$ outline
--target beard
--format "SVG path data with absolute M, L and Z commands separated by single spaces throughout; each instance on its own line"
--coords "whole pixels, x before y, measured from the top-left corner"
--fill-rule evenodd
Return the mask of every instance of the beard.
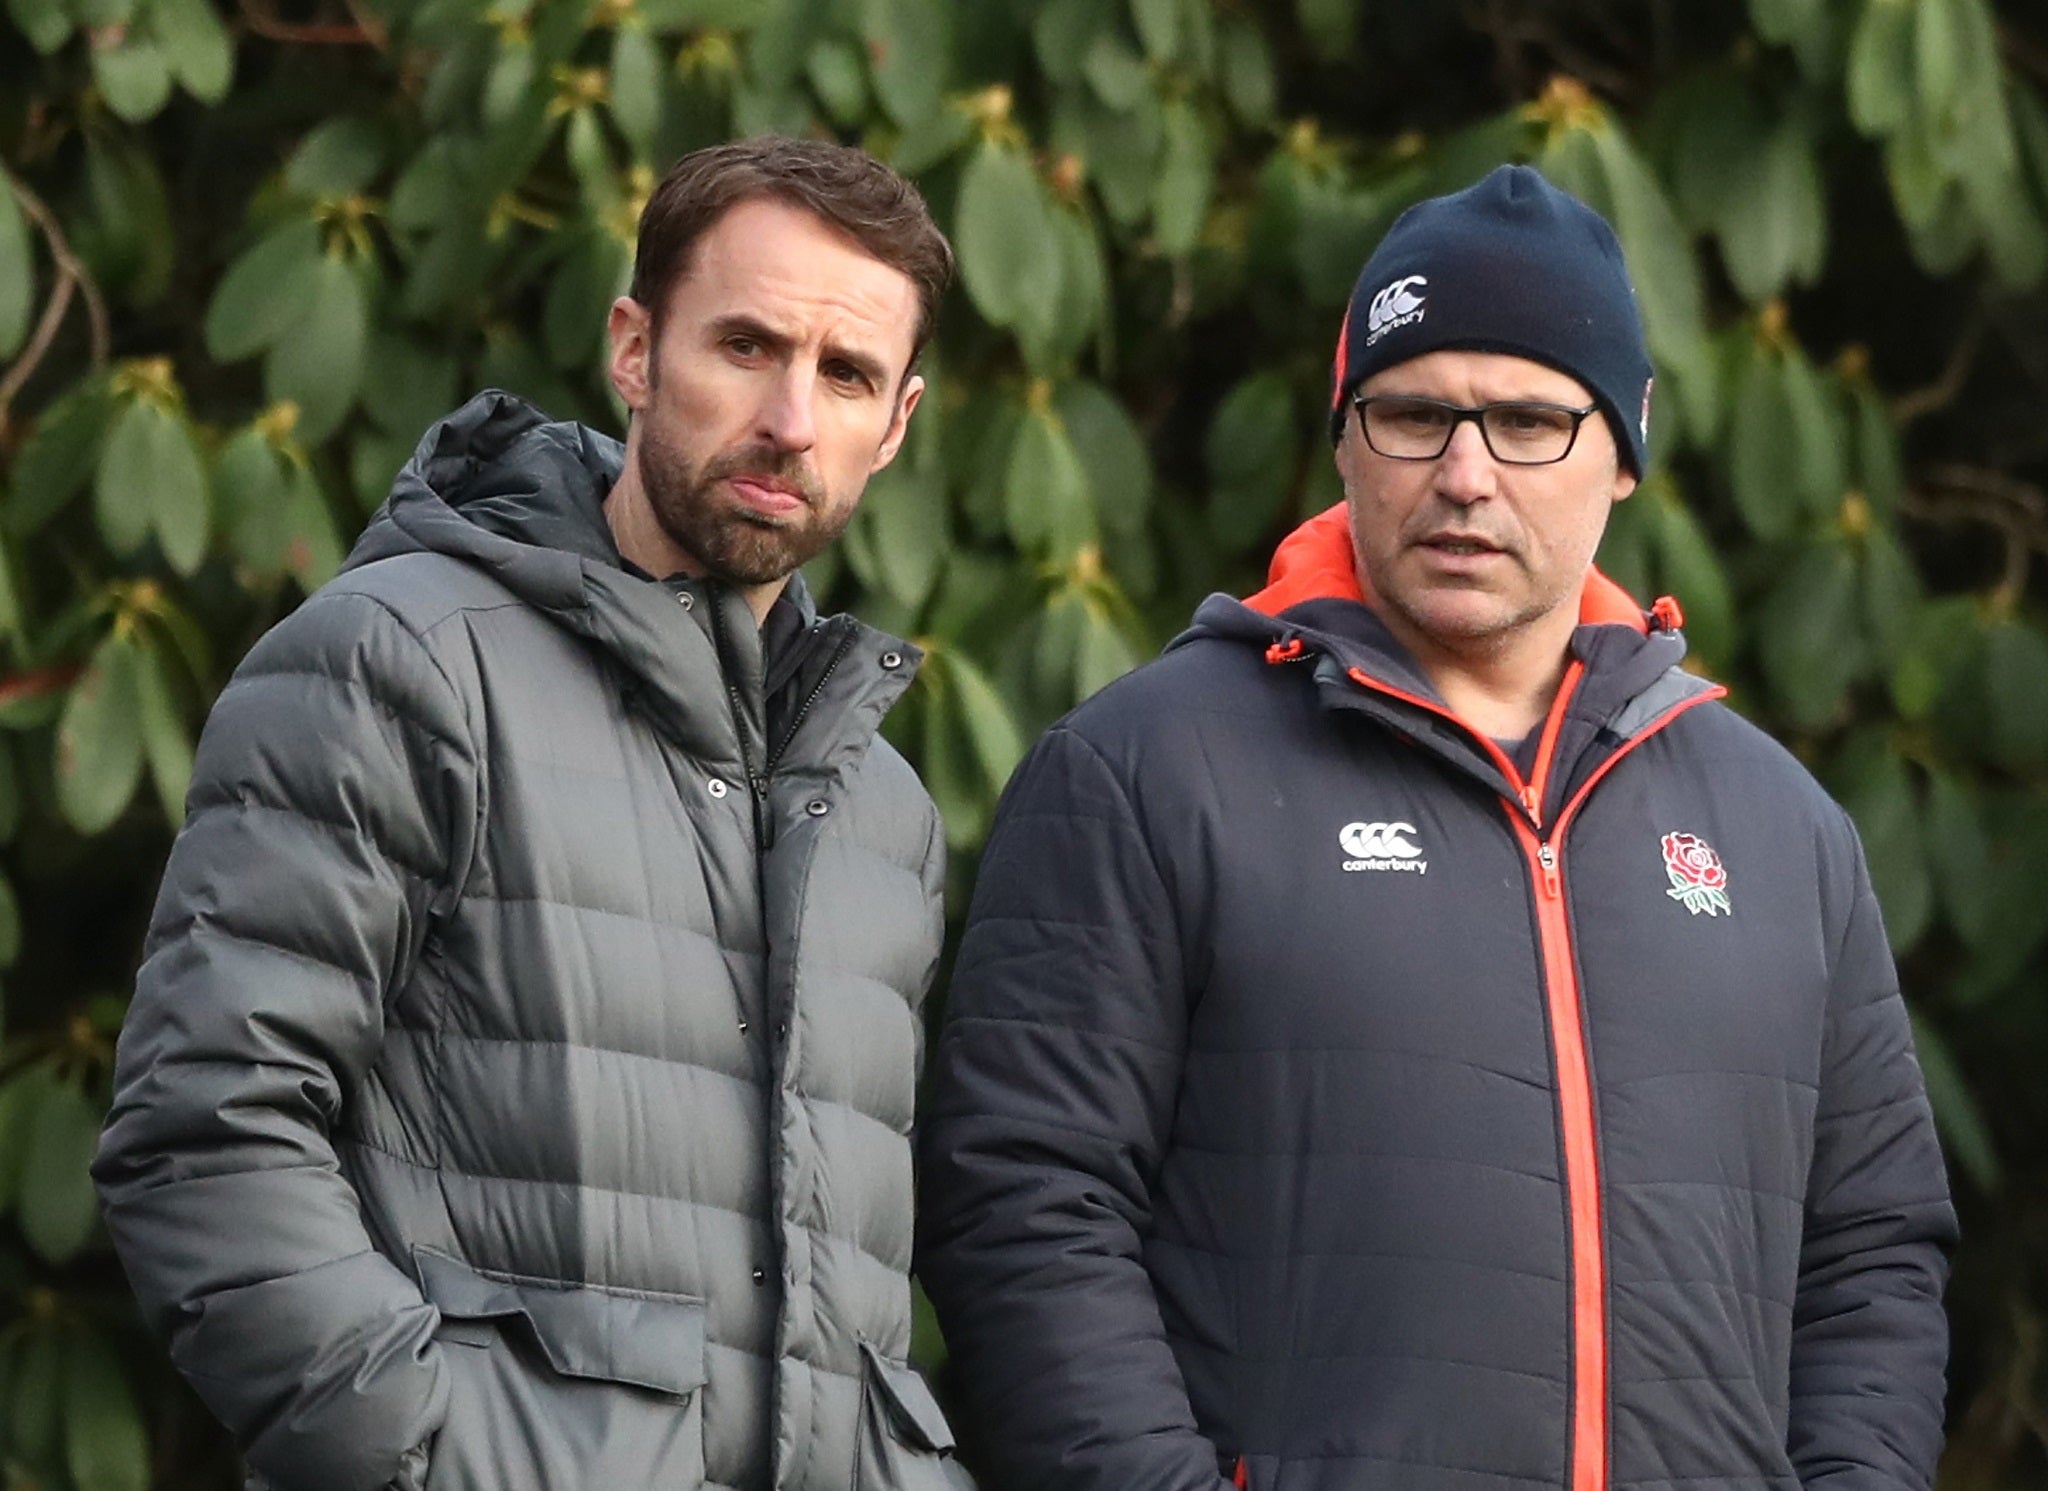
M 735 585 L 756 586 L 781 580 L 815 556 L 841 534 L 852 516 L 852 504 L 834 505 L 818 479 L 805 468 L 801 454 L 758 443 L 740 447 L 696 465 L 650 424 L 638 448 L 638 474 L 653 514 L 667 536 L 714 577 Z M 801 495 L 803 507 L 781 518 L 757 513 L 721 497 L 718 483 L 735 476 L 765 477 L 792 487 Z

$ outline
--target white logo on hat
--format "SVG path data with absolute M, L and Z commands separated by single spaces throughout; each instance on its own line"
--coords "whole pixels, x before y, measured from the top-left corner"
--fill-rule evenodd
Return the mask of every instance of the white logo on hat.
M 1367 344 L 1371 345 L 1388 331 L 1421 321 L 1424 315 L 1424 297 L 1416 292 L 1426 287 L 1429 281 L 1422 275 L 1410 275 L 1397 280 L 1382 288 L 1373 298 L 1369 306 L 1367 325 Z

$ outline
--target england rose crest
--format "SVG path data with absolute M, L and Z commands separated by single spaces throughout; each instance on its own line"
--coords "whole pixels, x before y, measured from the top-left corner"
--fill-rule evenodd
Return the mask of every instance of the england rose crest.
M 1680 901 L 1692 914 L 1733 914 L 1727 890 L 1727 872 L 1715 850 L 1701 838 L 1690 833 L 1674 832 L 1663 835 L 1661 843 L 1670 889 L 1666 892 L 1672 899 Z

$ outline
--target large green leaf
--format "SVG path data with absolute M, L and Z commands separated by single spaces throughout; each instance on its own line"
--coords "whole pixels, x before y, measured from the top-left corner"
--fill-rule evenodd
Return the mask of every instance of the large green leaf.
M 1153 64 L 1164 65 L 1174 61 L 1182 47 L 1182 0 L 1129 0 L 1130 15 L 1147 57 Z
M 234 61 L 233 43 L 216 9 L 205 0 L 151 0 L 152 27 L 171 73 L 195 98 L 206 104 L 217 104 L 227 95 L 233 79 Z
M 610 103 L 612 118 L 638 160 L 650 160 L 662 121 L 667 89 L 667 69 L 661 47 L 642 20 L 629 19 L 617 28 L 610 58 Z
M 1192 105 L 1182 100 L 1167 104 L 1163 118 L 1164 144 L 1153 201 L 1154 233 L 1161 251 L 1176 257 L 1191 252 L 1200 236 L 1215 186 L 1215 150 L 1208 123 Z
M 29 223 L 6 179 L 0 176 L 0 358 L 12 357 L 25 340 L 36 308 L 35 260 Z
M 66 0 L 7 0 L 8 13 L 37 52 L 46 56 L 58 50 L 71 36 L 75 23 Z
M 1927 927 L 1933 904 L 1933 889 L 1917 806 L 1907 766 L 1880 732 L 1868 732 L 1852 743 L 1838 772 L 1836 791 L 1854 820 L 1865 849 L 1870 875 L 1884 915 L 1885 929 L 1895 954 L 1903 955 L 1917 943 Z
M 1053 403 L 1086 473 L 1097 513 L 1104 529 L 1129 536 L 1142 533 L 1152 499 L 1153 482 L 1152 463 L 1141 434 L 1128 413 L 1101 385 L 1081 379 L 1060 385 Z
M 976 307 L 988 321 L 999 326 L 1014 325 L 1026 304 L 1050 300 L 1058 294 L 1061 261 L 1045 190 L 1025 154 L 993 144 L 984 144 L 968 162 L 961 184 L 954 235 L 962 282 Z
M 1025 412 L 1010 452 L 1004 479 L 1004 514 L 1009 533 L 1022 551 L 1036 557 L 1068 558 L 1096 538 L 1095 519 L 1087 474 L 1061 421 L 1053 411 L 1033 409 Z
M 1254 21 L 1234 13 L 1222 18 L 1219 39 L 1220 67 L 1223 95 L 1240 123 L 1255 127 L 1266 125 L 1274 116 L 1278 89 L 1273 55 L 1263 32 Z
M 95 834 L 110 826 L 131 800 L 143 763 L 139 651 L 132 639 L 117 633 L 104 640 L 69 694 L 61 716 L 56 739 L 56 780 L 58 803 L 66 818 L 83 834 Z
M 1841 708 L 1851 683 L 1862 672 L 1867 653 L 1857 601 L 1855 563 L 1844 546 L 1833 542 L 1805 547 L 1773 586 L 1757 619 L 1758 648 L 1765 675 L 1791 726 L 1813 730 L 1829 723 Z
M 1981 1191 L 1994 1195 L 2002 1188 L 2002 1170 L 1984 1115 L 1945 1038 L 1914 1011 L 1912 1022 L 1916 1052 L 1939 1133 L 1962 1170 Z
M 143 1424 L 116 1351 L 92 1328 L 75 1329 L 68 1334 L 63 1355 L 62 1400 L 66 1465 L 75 1491 L 146 1491 L 150 1484 L 150 1454 Z
M 4 527 L 10 533 L 23 538 L 33 535 L 85 488 L 97 466 L 102 444 L 116 409 L 103 377 L 91 376 L 69 389 L 38 416 L 13 468 L 14 484 L 6 502 Z
M 863 0 L 864 26 L 873 90 L 880 105 L 897 124 L 908 127 L 930 117 L 937 111 L 950 80 L 952 55 L 951 36 L 953 7 L 936 0 Z
M 1087 211 L 1054 205 L 1048 215 L 1057 251 L 1057 290 L 1043 299 L 1026 300 L 1018 308 L 1015 329 L 1028 365 L 1035 372 L 1049 376 L 1064 372 L 1098 334 L 1106 310 L 1107 290 L 1103 251 Z
M 1239 550 L 1270 530 L 1279 518 L 1295 479 L 1300 458 L 1301 424 L 1289 384 L 1282 374 L 1264 371 L 1240 382 L 1224 398 L 1210 424 L 1204 450 L 1212 484 L 1209 511 L 1213 532 L 1226 548 Z
M 1823 517 L 1834 513 L 1842 501 L 1848 482 L 1845 459 L 1847 441 L 1835 379 L 1815 367 L 1803 352 L 1794 347 L 1783 354 L 1779 384 L 1792 437 L 1793 463 L 1790 476 L 1808 512 Z
M 1827 238 L 1826 199 L 1815 143 L 1800 122 L 1788 118 L 1768 135 L 1759 154 L 1745 157 L 1746 188 L 1720 221 L 1719 238 L 1730 275 L 1743 295 L 1755 305 L 1781 293 L 1791 284 L 1813 284 L 1824 266 Z
M 1685 631 L 1692 653 L 1713 669 L 1725 668 L 1734 655 L 1737 632 L 1736 601 L 1719 552 L 1676 489 L 1667 487 L 1662 493 L 1638 493 L 1631 502 L 1652 502 L 1658 517 L 1656 541 L 1662 586 L 1679 600 L 1685 617 Z
M 1802 435 L 1789 402 L 1782 355 L 1756 344 L 1739 370 L 1727 439 L 1728 474 L 1737 509 L 1751 532 L 1761 539 L 1774 540 L 1787 536 L 1798 522 L 1802 501 L 1798 472 Z
M 90 52 L 93 75 L 106 104 L 118 117 L 131 123 L 143 123 L 158 113 L 169 99 L 172 83 L 169 61 L 153 39 L 139 32 L 131 32 L 126 38 L 109 45 L 95 45 Z
M 1164 133 L 1164 109 L 1155 89 L 1147 88 L 1132 109 L 1114 110 L 1085 89 L 1070 90 L 1056 105 L 1052 131 L 1054 148 L 1081 157 L 1110 217 L 1127 226 L 1135 226 L 1152 211 Z
M 302 318 L 289 336 L 271 345 L 264 362 L 264 390 L 271 401 L 290 401 L 298 406 L 300 438 L 315 444 L 334 431 L 353 404 L 362 383 L 369 326 L 368 297 L 361 269 L 338 254 L 324 253 L 316 259 Z
M 235 361 L 254 355 L 291 333 L 304 318 L 320 272 L 321 254 L 319 226 L 309 219 L 299 219 L 272 231 L 236 259 L 215 291 L 204 321 L 206 347 L 211 356 L 222 361 Z
M 196 571 L 206 554 L 211 524 L 211 499 L 205 465 L 192 428 L 182 415 L 169 415 L 159 421 L 152 444 L 153 474 L 145 488 L 151 507 L 151 521 L 162 553 L 175 571 L 188 576 Z
M 931 465 L 900 459 L 871 479 L 859 509 L 859 522 L 871 536 L 878 579 L 891 594 L 911 608 L 922 604 L 929 596 L 952 545 L 951 524 L 942 472 Z
M 28 1127 L 29 1151 L 21 1179 L 18 1207 L 22 1235 L 36 1253 L 49 1262 L 62 1264 L 77 1253 L 90 1237 L 99 1212 L 88 1168 L 98 1141 L 101 1113 L 78 1088 L 66 1080 L 44 1086 Z
M 2048 639 L 2038 627 L 2019 622 L 2009 622 L 1994 627 L 1985 635 L 1985 678 L 1990 706 L 1990 737 L 1987 743 L 1993 760 L 2010 770 L 2024 773 L 2048 766 Z
M 167 818 L 174 826 L 183 824 L 185 800 L 194 763 L 192 741 L 175 699 L 166 658 L 154 649 L 143 649 L 136 674 L 140 724 L 147 766 Z
M 1903 124 L 1914 108 L 1916 89 L 1914 51 L 1915 6 L 1908 0 L 1866 0 L 1852 37 L 1845 74 L 1850 119 L 1866 136 L 1886 136 Z
M 1095 33 L 1081 62 L 1081 74 L 1098 99 L 1110 109 L 1120 112 L 1134 109 L 1151 89 L 1151 75 L 1142 54 L 1116 29 L 1104 29 Z
M 972 662 L 955 649 L 944 655 L 949 690 L 985 780 L 993 793 L 1001 790 L 1024 753 L 1024 740 L 1003 698 L 987 677 Z
M 61 1421 L 60 1383 L 62 1342 L 56 1322 L 31 1319 L 26 1328 L 14 1366 L 12 1401 L 4 1405 L 10 1457 L 31 1464 L 51 1464 L 58 1450 Z
M 133 398 L 114 419 L 99 452 L 95 482 L 95 514 L 102 538 L 116 555 L 134 554 L 149 537 L 155 522 L 155 487 L 161 463 L 179 463 L 189 449 L 189 438 L 179 415 L 146 400 Z
M 594 225 L 575 236 L 550 282 L 543 320 L 544 339 L 551 359 L 560 367 L 588 365 L 601 360 L 608 308 L 629 286 L 632 270 L 632 248 L 606 228 Z
M 309 132 L 296 148 L 286 166 L 285 183 L 294 193 L 311 198 L 344 197 L 367 190 L 382 172 L 389 158 L 391 143 L 384 128 L 374 119 L 359 115 L 346 115 L 326 121 Z M 312 251 L 310 245 L 302 251 L 309 258 Z

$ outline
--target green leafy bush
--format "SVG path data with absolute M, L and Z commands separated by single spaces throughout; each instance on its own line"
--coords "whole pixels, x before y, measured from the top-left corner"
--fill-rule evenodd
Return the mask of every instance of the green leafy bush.
M 1509 159 L 1531 160 L 1615 221 L 1635 272 L 1657 369 L 1655 470 L 1613 523 L 1602 562 L 1637 593 L 1681 598 L 1698 663 L 1824 776 L 1862 827 L 1965 1210 L 1950 1488 L 2034 1485 L 2044 1472 L 2048 1119 L 2048 639 L 2040 562 L 2048 552 L 2048 18 L 2015 0 L 1752 0 L 1745 6 L 1389 0 L 449 0 L 6 0 L 0 31 L 0 973 L 0 1461 L 10 1486 L 229 1486 L 230 1455 L 138 1329 L 85 1180 L 127 982 L 206 704 L 259 631 L 329 574 L 427 423 L 481 385 L 511 387 L 561 415 L 619 425 L 601 370 L 604 309 L 627 281 L 637 209 L 675 155 L 738 132 L 821 131 L 865 144 L 923 185 L 962 260 L 909 446 L 811 580 L 829 599 L 921 640 L 932 660 L 891 725 L 946 811 L 960 906 L 998 789 L 1036 729 L 1158 648 L 1207 590 L 1253 588 L 1275 537 L 1340 496 L 1321 435 L 1333 332 L 1362 258 L 1401 207 Z

